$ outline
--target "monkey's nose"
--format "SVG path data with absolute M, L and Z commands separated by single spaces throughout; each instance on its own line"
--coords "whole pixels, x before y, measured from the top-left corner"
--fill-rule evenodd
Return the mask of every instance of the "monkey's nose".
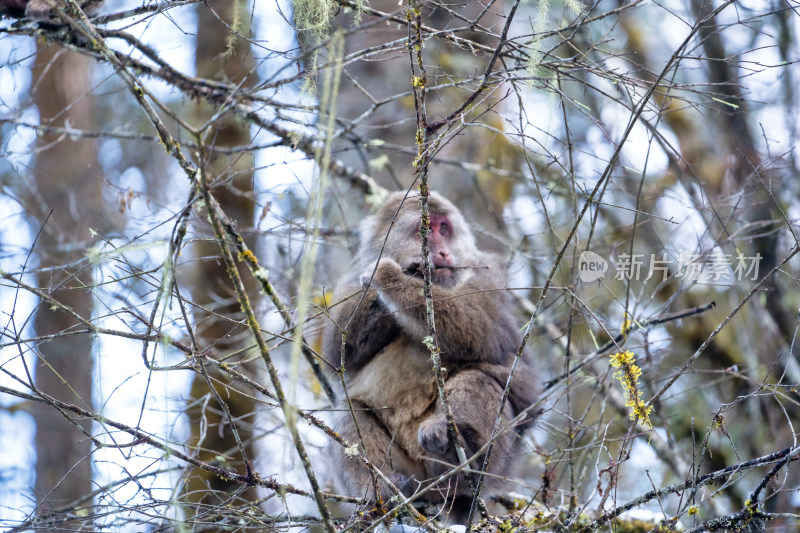
M 453 262 L 451 254 L 448 252 L 443 250 L 439 250 L 434 256 L 433 261 L 434 265 L 438 267 L 451 267 Z

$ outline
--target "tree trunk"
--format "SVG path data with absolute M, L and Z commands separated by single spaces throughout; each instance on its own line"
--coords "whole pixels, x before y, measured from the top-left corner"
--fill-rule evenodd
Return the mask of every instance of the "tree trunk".
M 196 228 L 206 239 L 195 245 L 194 252 L 200 260 L 194 271 L 191 290 L 194 301 L 206 309 L 215 311 L 213 315 L 199 308 L 195 312 L 198 337 L 202 349 L 211 347 L 214 357 L 227 357 L 251 341 L 247 327 L 238 327 L 232 322 L 243 318 L 231 281 L 219 256 L 220 252 L 207 223 L 203 220 Z M 249 44 L 245 39 L 237 37 L 229 48 L 228 39 L 233 38 L 232 29 L 246 35 L 249 31 L 247 3 L 215 0 L 198 7 L 198 35 L 195 60 L 198 76 L 239 84 L 250 74 L 253 67 Z M 253 180 L 253 155 L 245 152 L 225 155 L 209 152 L 208 160 L 198 163 L 205 166 L 212 185 L 212 193 L 224 211 L 242 228 L 250 228 L 254 219 Z M 190 411 L 193 444 L 202 439 L 201 460 L 215 462 L 224 456 L 227 467 L 245 471 L 230 425 L 213 397 L 203 414 L 199 407 Z M 187 485 L 187 497 L 196 507 L 189 512 L 199 521 L 202 514 L 201 505 L 231 503 L 238 506 L 257 499 L 254 489 L 240 492 L 241 485 L 224 480 L 206 471 L 196 469 Z M 251 426 L 255 411 L 255 403 L 251 394 L 239 394 L 226 387 L 228 383 L 224 375 L 213 375 L 218 395 L 226 404 L 235 422 L 249 459 L 253 458 Z M 248 123 L 229 117 L 221 117 L 206 136 L 206 143 L 211 149 L 246 145 L 251 139 Z M 198 373 L 193 382 L 191 392 L 193 400 L 212 393 L 204 377 Z M 217 110 L 206 105 L 197 109 L 197 125 L 206 122 Z M 257 294 L 249 274 L 242 274 L 252 302 Z M 248 354 L 242 352 L 226 362 L 233 363 Z M 201 434 L 203 417 L 208 422 L 206 434 Z M 242 20 L 242 25 L 236 28 L 234 20 Z M 235 491 L 238 499 L 228 500 Z
M 28 201 L 39 224 L 44 223 L 48 212 L 52 211 L 36 246 L 40 258 L 38 284 L 45 291 L 83 317 L 91 319 L 92 297 L 89 287 L 92 282 L 92 268 L 87 262 L 74 263 L 85 256 L 85 245 L 74 245 L 90 240 L 90 228 L 103 230 L 98 212 L 102 203 L 102 174 L 97 161 L 94 140 L 83 139 L 75 141 L 52 134 L 39 136 L 31 186 L 32 194 Z M 36 423 L 36 496 L 42 503 L 41 512 L 88 494 L 91 489 L 91 441 L 74 428 L 76 423 L 87 435 L 92 431 L 90 422 L 77 419 L 69 421 L 52 406 L 37 404 L 33 410 Z M 64 312 L 42 302 L 36 314 L 35 327 L 37 336 L 51 335 L 57 338 L 38 344 L 35 365 L 35 381 L 39 390 L 58 399 L 90 409 L 92 402 L 92 346 L 94 339 L 88 334 L 57 336 L 62 333 L 85 328 Z M 39 43 L 33 75 L 33 99 L 38 107 L 42 124 L 90 129 L 92 112 L 91 77 L 93 60 L 56 46 Z

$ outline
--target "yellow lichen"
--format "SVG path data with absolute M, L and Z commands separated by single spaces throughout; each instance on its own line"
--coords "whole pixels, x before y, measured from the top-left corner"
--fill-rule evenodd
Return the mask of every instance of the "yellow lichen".
M 642 373 L 642 369 L 635 364 L 636 359 L 632 351 L 625 352 L 619 352 L 610 356 L 610 363 L 613 367 L 619 369 L 614 373 L 615 377 L 622 385 L 627 407 L 631 408 L 630 418 L 635 421 L 642 420 L 645 425 L 652 428 L 652 424 L 650 420 L 650 414 L 653 408 L 648 406 L 642 401 L 638 381 Z
M 621 333 L 626 336 L 630 331 L 632 326 L 632 322 L 630 318 L 626 312 L 621 329 Z

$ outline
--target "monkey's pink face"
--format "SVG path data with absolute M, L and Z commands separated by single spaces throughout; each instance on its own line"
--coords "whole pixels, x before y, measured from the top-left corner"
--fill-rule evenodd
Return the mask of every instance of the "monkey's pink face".
M 437 268 L 444 268 L 450 270 L 454 265 L 454 258 L 451 249 L 451 243 L 453 235 L 452 223 L 446 215 L 431 215 L 430 220 L 431 231 L 429 235 L 429 246 L 432 258 L 433 265 Z
M 454 227 L 447 215 L 433 213 L 430 217 L 430 230 L 428 241 L 430 255 L 432 282 L 441 285 L 453 285 L 457 280 L 455 267 L 458 259 L 455 253 L 454 242 Z M 418 255 L 406 265 L 407 272 L 411 274 L 419 273 L 422 267 L 421 260 Z M 419 242 L 419 218 L 414 225 L 409 224 L 408 229 L 409 233 L 413 232 L 416 237 L 417 247 Z

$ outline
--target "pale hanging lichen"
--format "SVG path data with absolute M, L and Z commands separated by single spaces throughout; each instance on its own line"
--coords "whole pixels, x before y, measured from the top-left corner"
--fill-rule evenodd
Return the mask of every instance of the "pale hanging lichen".
M 308 73 L 301 90 L 303 94 L 312 97 L 317 97 L 317 89 L 315 79 L 318 69 L 318 58 L 321 44 L 330 35 L 333 18 L 340 6 L 335 0 L 292 0 L 293 14 L 293 22 L 298 33 L 302 35 L 302 39 L 306 40 L 305 48 L 310 51 L 307 61 Z M 362 14 L 367 4 L 366 0 L 355 0 L 354 26 L 360 24 Z
M 355 11 L 353 17 L 353 26 L 356 26 L 360 24 L 362 19 L 362 15 L 365 11 L 365 7 L 367 4 L 367 0 L 355 0 Z
M 302 94 L 316 99 L 317 89 L 315 79 L 318 69 L 319 46 L 328 34 L 331 26 L 331 22 L 338 5 L 332 0 L 292 0 L 293 14 L 293 21 L 301 43 L 305 41 L 304 49 L 311 51 L 306 60 L 306 64 L 308 72 L 301 89 Z
M 535 77 L 542 75 L 540 67 L 543 57 L 542 47 L 543 41 L 543 35 L 548 29 L 548 22 L 550 11 L 551 0 L 539 0 L 537 12 L 533 25 L 533 31 L 534 37 L 529 46 L 530 46 L 526 67 L 526 71 L 530 76 Z M 581 3 L 576 0 L 563 0 L 564 6 L 569 10 L 577 15 L 581 14 L 583 10 Z
M 318 254 L 323 211 L 327 189 L 330 183 L 331 154 L 336 138 L 336 106 L 342 70 L 342 63 L 344 55 L 344 33 L 338 30 L 333 36 L 328 46 L 328 54 L 333 60 L 332 68 L 326 70 L 323 79 L 321 99 L 319 104 L 320 114 L 320 130 L 314 159 L 318 170 L 313 179 L 306 215 L 309 231 L 303 246 L 304 250 L 301 261 L 301 269 L 297 287 L 294 339 L 292 345 L 290 373 L 290 392 L 294 393 L 299 374 L 299 363 L 303 347 L 302 336 L 306 321 L 309 306 L 312 302 L 312 279 Z
M 337 9 L 337 3 L 332 0 L 292 0 L 294 23 L 298 31 L 306 32 L 321 38 L 325 36 L 330 27 L 330 22 Z
M 226 50 L 223 55 L 226 58 L 232 58 L 236 53 L 237 39 L 242 32 L 243 27 L 242 6 L 241 0 L 237 0 L 232 3 L 232 14 L 230 26 L 230 30 L 225 39 Z

